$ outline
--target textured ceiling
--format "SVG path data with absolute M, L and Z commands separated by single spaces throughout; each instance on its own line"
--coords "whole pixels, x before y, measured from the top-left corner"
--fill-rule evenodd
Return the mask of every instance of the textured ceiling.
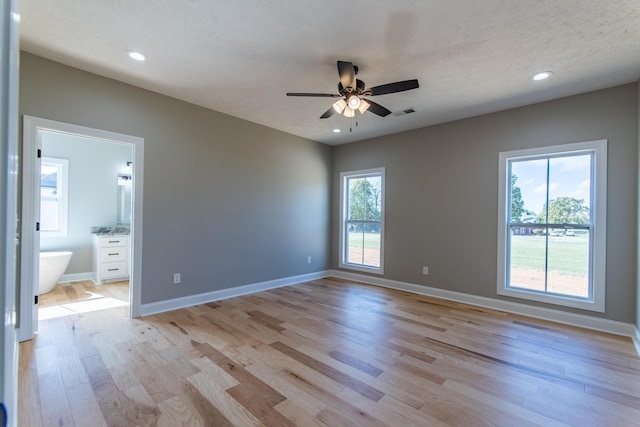
M 74 67 L 154 91 L 316 141 L 336 145 L 640 80 L 640 0 L 401 0 L 391 1 L 369 0 L 306 0 L 21 0 L 21 49 Z M 337 93 L 336 60 L 349 61 L 360 67 L 358 76 L 368 87 L 396 81 L 417 78 L 421 88 L 412 91 L 378 96 L 372 99 L 394 112 L 383 119 L 368 112 L 350 119 L 337 115 L 321 121 L 318 117 L 331 106 L 331 98 L 297 98 L 284 96 L 286 92 L 314 92 Z M 135 63 L 124 54 L 129 49 L 139 49 L 149 57 L 145 63 Z M 553 70 L 553 78 L 535 83 L 529 78 L 535 71 Z M 417 112 L 407 115 L 401 112 L 411 107 Z M 338 135 L 331 132 L 333 128 L 343 129 Z

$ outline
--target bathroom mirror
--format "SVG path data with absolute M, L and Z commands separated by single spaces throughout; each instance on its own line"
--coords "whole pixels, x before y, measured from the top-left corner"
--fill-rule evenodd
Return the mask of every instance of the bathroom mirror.
M 132 179 L 131 175 L 121 174 L 118 177 L 118 192 L 117 215 L 117 225 L 129 225 L 131 222 L 131 210 L 132 204 L 131 193 Z

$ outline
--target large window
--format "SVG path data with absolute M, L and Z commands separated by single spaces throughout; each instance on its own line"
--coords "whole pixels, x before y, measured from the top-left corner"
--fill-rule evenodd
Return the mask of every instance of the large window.
M 597 311 L 604 311 L 606 229 L 606 140 L 500 153 L 500 194 L 498 293 L 505 295 Z
M 67 236 L 68 216 L 68 160 L 48 157 L 43 157 L 41 164 L 40 187 L 41 191 L 40 204 L 40 230 L 43 236 L 56 237 Z
M 341 216 L 340 241 L 340 267 L 383 274 L 384 206 L 384 167 L 366 170 L 341 173 Z

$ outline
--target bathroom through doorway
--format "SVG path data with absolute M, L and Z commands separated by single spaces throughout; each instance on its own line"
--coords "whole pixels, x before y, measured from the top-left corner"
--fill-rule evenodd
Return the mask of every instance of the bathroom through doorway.
M 47 319 L 109 308 L 122 307 L 124 316 L 135 317 L 140 309 L 140 250 L 142 215 L 142 171 L 143 139 L 137 137 L 37 118 L 24 116 L 23 213 L 21 252 L 20 323 L 19 341 L 30 340 L 37 329 L 38 319 Z M 48 269 L 58 254 L 71 254 L 66 265 L 56 267 L 63 270 L 52 274 Z M 54 282 L 43 288 L 43 282 Z

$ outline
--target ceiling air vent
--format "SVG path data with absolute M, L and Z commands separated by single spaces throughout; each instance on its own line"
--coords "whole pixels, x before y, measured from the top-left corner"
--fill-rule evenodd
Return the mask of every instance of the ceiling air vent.
M 401 110 L 394 113 L 394 116 L 401 116 L 413 113 L 415 113 L 415 110 L 412 108 L 406 108 L 408 109 Z

